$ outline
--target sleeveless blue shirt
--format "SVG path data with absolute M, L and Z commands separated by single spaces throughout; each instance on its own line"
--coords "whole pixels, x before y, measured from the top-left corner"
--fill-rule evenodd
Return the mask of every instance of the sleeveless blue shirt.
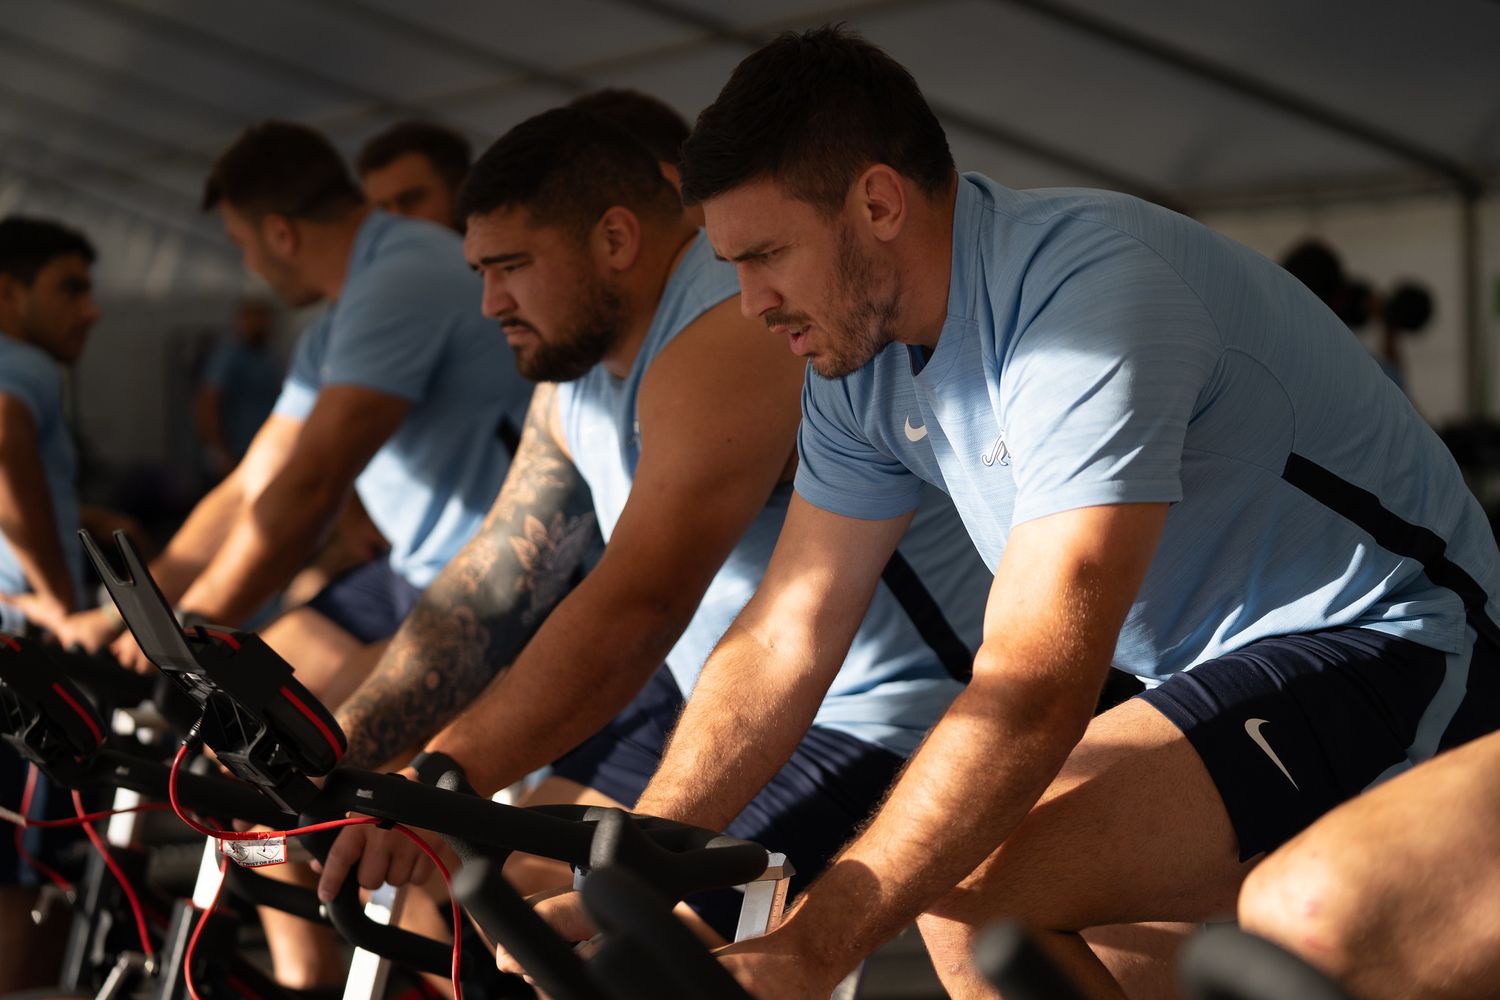
M 906 756 L 911 753 L 961 687 L 944 665 L 957 659 L 965 669 L 980 640 L 984 605 L 991 579 L 947 497 L 935 488 L 922 494 L 916 518 L 899 545 L 899 558 L 907 571 L 881 583 L 847 657 L 815 719 L 817 725 L 838 730 Z M 712 308 L 739 294 L 733 266 L 716 260 L 707 239 L 700 233 L 684 254 L 665 287 L 652 322 L 628 376 L 619 380 L 599 365 L 578 380 L 558 386 L 562 427 L 575 463 L 591 490 L 600 528 L 607 543 L 629 496 L 640 453 L 637 405 L 641 382 L 655 358 L 678 334 Z M 786 484 L 775 491 L 712 580 L 694 617 L 666 659 L 683 694 L 689 693 L 715 644 L 755 591 L 769 561 L 792 493 Z M 950 642 L 933 641 L 946 630 Z M 920 631 L 912 615 L 924 621 Z

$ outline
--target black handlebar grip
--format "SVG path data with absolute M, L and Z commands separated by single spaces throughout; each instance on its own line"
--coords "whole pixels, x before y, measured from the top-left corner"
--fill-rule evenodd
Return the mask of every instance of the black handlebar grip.
M 1082 994 L 1040 949 L 1019 924 L 1013 921 L 1005 921 L 986 930 L 976 944 L 975 955 L 979 968 L 989 981 L 1009 1000 L 1082 1000 Z
M 557 1000 L 605 1000 L 606 994 L 590 975 L 583 962 L 516 892 L 504 878 L 498 866 L 482 861 L 464 867 L 453 880 L 452 889 L 456 898 L 477 923 L 486 936 L 504 946 L 542 990 Z
M 672 903 L 630 870 L 617 865 L 593 870 L 581 891 L 586 908 L 610 941 L 609 949 L 619 955 L 646 956 L 649 973 L 648 986 L 654 984 L 658 996 L 712 997 L 730 1000 L 749 1000 L 749 995 L 686 926 L 672 914 Z M 620 975 L 634 975 L 639 963 L 632 961 L 620 969 Z
M 766 870 L 767 852 L 757 844 L 688 827 L 682 828 L 694 835 L 705 835 L 701 846 L 677 852 L 663 847 L 640 830 L 629 815 L 618 809 L 598 809 L 595 816 L 596 826 L 590 853 L 590 869 L 597 870 L 616 864 L 627 867 L 659 892 L 675 901 L 699 890 L 728 887 L 753 881 Z
M 344 881 L 334 899 L 323 904 L 327 918 L 341 936 L 351 944 L 387 958 L 409 969 L 442 977 L 449 976 L 452 966 L 451 945 L 396 927 L 378 924 L 366 915 L 359 897 L 359 886 L 352 872 Z M 321 861 L 325 860 L 338 836 L 337 831 L 329 830 L 302 835 L 302 841 L 312 855 Z M 311 825 L 330 819 L 310 810 L 301 816 L 301 825 Z M 465 961 L 463 968 L 468 969 L 469 962 Z
M 231 862 L 227 867 L 225 887 L 234 895 L 241 900 L 256 906 L 266 906 L 301 918 L 314 923 L 327 923 L 326 916 L 314 890 L 290 883 L 285 883 L 250 872 Z
M 1305 1000 L 1350 1000 L 1349 995 L 1320 972 L 1299 958 L 1267 940 L 1240 930 L 1232 925 L 1211 926 L 1193 937 L 1184 948 L 1179 970 L 1182 986 L 1191 1000 L 1279 1000 L 1290 996 Z

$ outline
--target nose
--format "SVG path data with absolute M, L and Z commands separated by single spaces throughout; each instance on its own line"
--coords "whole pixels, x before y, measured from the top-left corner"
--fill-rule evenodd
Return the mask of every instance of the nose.
M 83 317 L 83 321 L 87 327 L 91 327 L 97 323 L 101 317 L 101 311 L 95 300 L 91 296 L 86 299 L 82 309 Z
M 497 319 L 509 313 L 515 312 L 517 308 L 516 300 L 508 291 L 502 279 L 486 272 L 483 283 L 482 314 L 488 318 Z
M 767 312 L 778 307 L 782 302 L 781 298 L 768 283 L 755 276 L 746 265 L 738 265 L 737 272 L 740 288 L 741 313 L 748 319 L 757 319 Z

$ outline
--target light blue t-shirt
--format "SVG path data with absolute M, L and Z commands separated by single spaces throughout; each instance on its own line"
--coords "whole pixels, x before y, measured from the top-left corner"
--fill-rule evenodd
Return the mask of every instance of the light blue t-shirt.
M 235 459 L 242 456 L 277 401 L 282 381 L 281 367 L 267 348 L 253 347 L 229 333 L 219 341 L 203 366 L 202 382 L 220 391 L 220 419 L 225 442 Z
M 82 602 L 85 597 L 82 580 L 82 550 L 77 534 L 79 526 L 79 506 L 76 492 L 77 462 L 75 448 L 64 418 L 62 374 L 56 361 L 40 349 L 0 332 L 0 395 L 12 396 L 28 409 L 36 426 L 37 443 L 52 502 L 52 506 L 63 554 L 74 581 L 75 598 Z M 0 534 L 0 593 L 21 594 L 31 589 L 9 542 Z M 11 607 L 0 605 L 0 631 L 19 633 L 24 627 L 24 618 Z
M 481 315 L 481 279 L 465 265 L 459 236 L 435 224 L 375 212 L 363 223 L 354 244 L 342 292 L 300 342 L 274 413 L 301 420 L 309 416 L 321 387 L 335 385 L 360 385 L 412 401 L 413 409 L 358 476 L 355 489 L 376 526 L 391 544 L 390 562 L 397 573 L 418 588 L 425 587 L 477 529 L 493 501 L 508 469 L 509 454 L 501 438 L 502 420 L 515 432 L 522 426 L 532 384 L 521 378 L 498 327 Z
M 966 670 L 979 641 L 990 576 L 977 557 L 949 500 L 934 488 L 923 497 L 916 518 L 899 546 L 900 564 L 880 586 L 845 661 L 815 719 L 817 725 L 836 729 L 904 755 L 911 753 L 960 688 L 943 664 Z M 577 466 L 591 490 L 601 531 L 607 542 L 628 499 L 639 454 L 637 402 L 641 382 L 655 357 L 685 328 L 715 306 L 739 294 L 733 266 L 715 260 L 707 239 L 701 233 L 686 251 L 667 284 L 628 378 L 616 379 L 600 365 L 575 382 L 559 385 L 559 403 L 564 434 Z M 784 520 L 791 489 L 777 488 L 714 578 L 689 625 L 666 659 L 683 693 L 690 692 L 710 652 L 759 585 Z
M 808 379 L 797 490 L 812 503 L 846 515 L 882 518 L 912 508 L 925 481 L 948 490 L 988 565 L 997 566 L 1012 524 L 1091 505 L 1144 502 L 1172 503 L 1154 559 L 1119 637 L 1114 665 L 1153 681 L 1268 636 L 1350 625 L 1374 628 L 1453 653 L 1464 641 L 1465 621 L 1494 620 L 1498 554 L 1487 521 L 1444 446 L 1353 335 L 1312 294 L 1272 262 L 1180 215 L 1127 196 L 1083 190 L 1013 191 L 972 173 L 958 182 L 948 316 L 933 354 L 894 344 L 845 380 Z

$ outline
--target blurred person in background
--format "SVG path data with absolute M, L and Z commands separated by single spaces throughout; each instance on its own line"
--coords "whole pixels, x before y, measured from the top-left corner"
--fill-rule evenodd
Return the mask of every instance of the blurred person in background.
M 367 200 L 391 214 L 423 219 L 462 231 L 455 212 L 457 193 L 471 164 L 471 146 L 463 135 L 446 127 L 423 121 L 402 121 L 370 138 L 361 149 L 356 159 L 356 166 Z
M 194 421 L 214 481 L 232 469 L 244 455 L 255 434 L 271 412 L 281 387 L 282 368 L 270 349 L 272 314 L 268 303 L 248 299 L 239 305 L 232 329 L 223 335 L 204 364 L 194 400 Z

